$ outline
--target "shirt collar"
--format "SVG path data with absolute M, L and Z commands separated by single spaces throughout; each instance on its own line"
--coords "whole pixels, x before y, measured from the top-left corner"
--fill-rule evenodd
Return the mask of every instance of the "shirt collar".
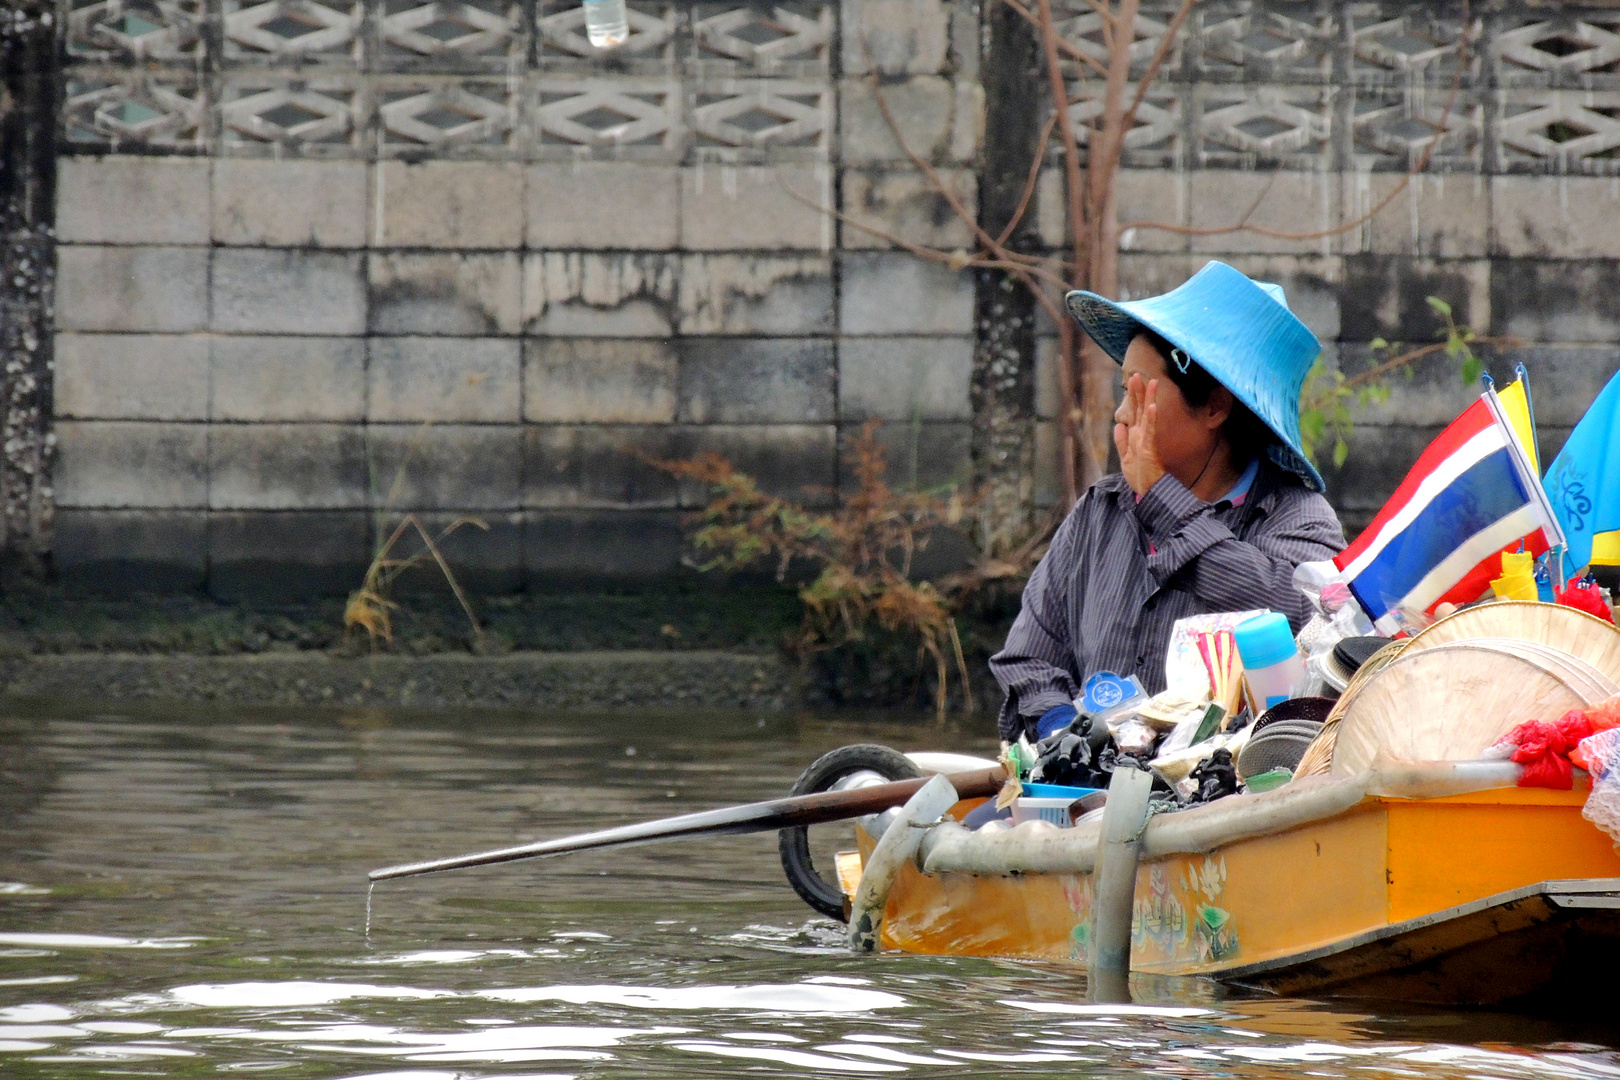
M 1259 467 L 1259 455 L 1255 455 L 1251 460 L 1232 488 L 1220 499 L 1216 500 L 1216 504 L 1226 503 L 1235 506 L 1243 505 L 1258 473 Z

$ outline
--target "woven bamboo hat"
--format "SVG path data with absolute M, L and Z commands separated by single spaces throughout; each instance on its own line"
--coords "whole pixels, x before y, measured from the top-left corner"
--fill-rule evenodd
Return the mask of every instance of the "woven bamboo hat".
M 1507 601 L 1503 600 L 1464 608 L 1436 622 L 1412 638 L 1402 651 L 1402 655 L 1454 642 L 1478 638 L 1511 638 L 1538 643 L 1582 659 L 1615 681 L 1620 683 L 1620 628 L 1587 613 L 1568 606 L 1529 601 Z

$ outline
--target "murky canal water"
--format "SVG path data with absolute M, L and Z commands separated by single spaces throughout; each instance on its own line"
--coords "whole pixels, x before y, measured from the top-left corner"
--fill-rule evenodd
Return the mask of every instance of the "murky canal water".
M 782 882 L 771 835 L 579 855 L 384 884 L 377 891 L 369 943 L 364 932 L 366 869 L 779 794 L 820 751 L 866 739 L 912 749 L 989 750 L 989 738 L 921 726 L 783 717 L 636 714 L 560 720 L 524 715 L 152 708 L 105 710 L 14 703 L 0 708 L 0 1077 L 256 1075 L 290 1078 L 424 1080 L 481 1078 L 907 1074 L 926 1077 L 1043 1075 L 1534 1077 L 1620 1077 L 1620 1021 L 1553 1019 L 1226 996 L 1195 980 L 1140 985 L 1135 1006 L 1088 1006 L 1078 971 L 1026 963 L 846 954 L 839 926 L 815 919 Z M 1609 972 L 1594 972 L 1595 992 L 1613 1001 Z

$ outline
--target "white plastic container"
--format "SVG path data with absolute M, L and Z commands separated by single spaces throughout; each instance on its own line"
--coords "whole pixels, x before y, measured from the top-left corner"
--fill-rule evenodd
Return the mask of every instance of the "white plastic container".
M 623 44 L 629 36 L 629 32 L 625 0 L 583 0 L 587 36 L 592 46 L 599 49 L 611 49 Z
M 1298 694 L 1306 676 L 1304 659 L 1300 653 L 1286 617 L 1279 613 L 1271 612 L 1240 624 L 1233 633 L 1244 668 L 1244 675 L 1250 697 L 1250 709 L 1256 716 L 1278 703 Z
M 1042 798 L 1021 796 L 1015 800 L 1012 809 L 1012 819 L 1015 826 L 1027 821 L 1038 820 L 1063 828 L 1072 827 L 1071 809 L 1077 800 L 1070 798 Z

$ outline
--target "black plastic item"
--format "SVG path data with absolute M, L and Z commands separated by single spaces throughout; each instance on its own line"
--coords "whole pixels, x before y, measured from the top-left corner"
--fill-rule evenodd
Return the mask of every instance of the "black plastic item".
M 1335 645 L 1332 656 L 1337 667 L 1346 677 L 1353 676 L 1367 660 L 1390 642 L 1388 638 L 1373 636 L 1343 638 Z
M 1271 724 L 1292 721 L 1304 721 L 1320 724 L 1326 721 L 1335 703 L 1331 698 L 1313 696 L 1288 699 L 1267 710 L 1256 722 L 1251 738 L 1256 736 Z
M 880 744 L 856 744 L 835 749 L 815 760 L 800 776 L 791 789 L 793 796 L 829 791 L 840 779 L 857 772 L 872 771 L 890 781 L 917 778 L 923 774 L 904 754 Z M 836 882 L 830 882 L 817 871 L 812 861 L 807 826 L 795 826 L 779 831 L 779 851 L 783 868 L 789 883 L 800 897 L 819 914 L 845 922 L 844 893 Z

